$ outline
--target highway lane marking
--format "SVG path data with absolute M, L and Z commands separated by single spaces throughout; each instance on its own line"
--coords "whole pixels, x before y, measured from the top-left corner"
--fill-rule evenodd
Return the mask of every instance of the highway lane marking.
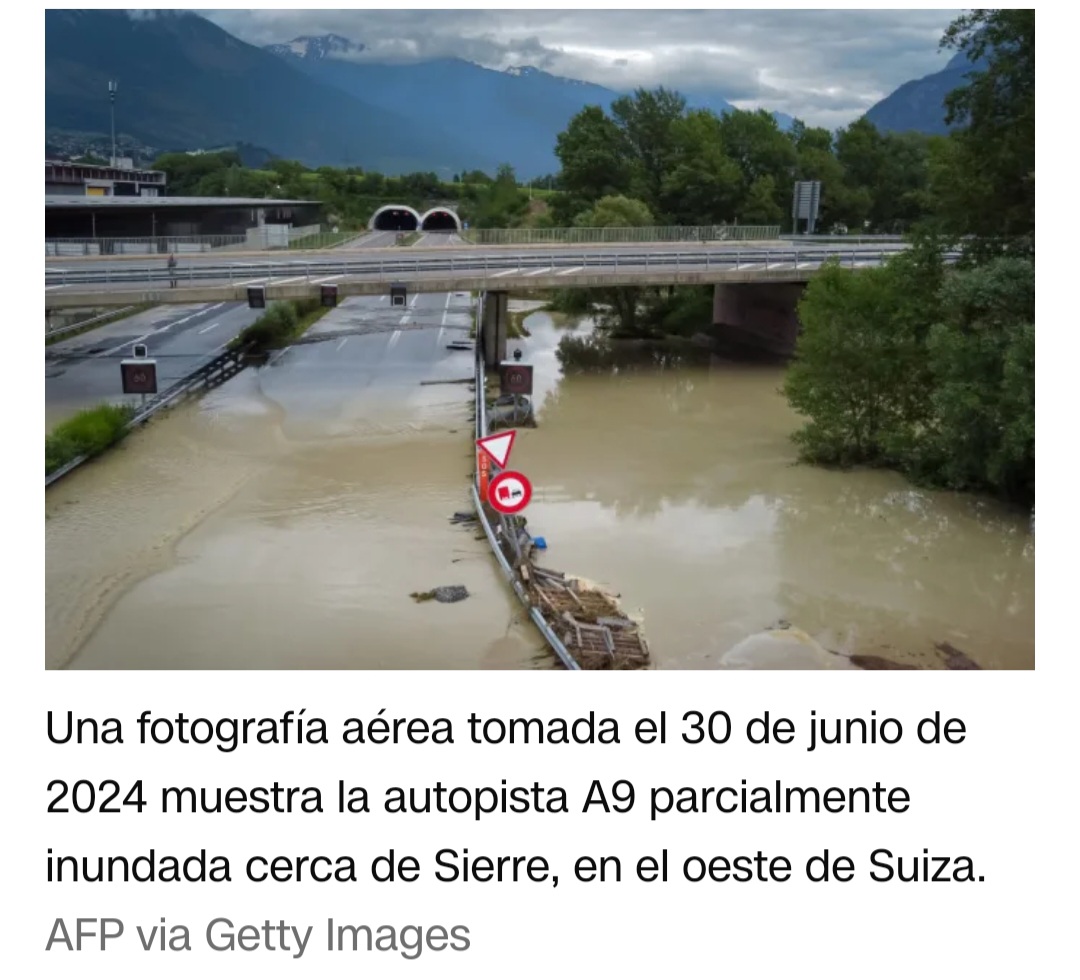
M 216 321 L 203 328 L 198 331 L 199 334 L 204 334 L 220 325 L 220 321 Z
M 497 273 L 493 274 L 492 278 L 503 277 L 521 271 L 520 268 L 513 268 Z
M 324 284 L 329 282 L 332 280 L 340 278 L 341 274 L 328 276 L 320 279 L 311 280 L 315 284 Z
M 752 270 L 763 267 L 764 263 L 738 263 L 736 267 L 736 271 Z
M 305 276 L 296 276 L 291 278 L 281 279 L 272 279 L 267 284 L 278 285 L 299 281 L 305 279 Z
M 261 277 L 263 278 L 254 279 L 246 281 L 240 282 L 233 284 L 237 286 L 242 286 L 253 285 L 267 282 L 267 277 Z
M 109 356 L 123 349 L 155 335 L 168 330 L 172 327 L 181 325 L 197 317 L 213 311 L 225 305 L 223 301 L 212 306 L 200 309 L 179 320 L 161 327 L 156 328 L 133 340 L 126 341 L 95 356 L 100 358 Z
M 527 276 L 535 276 L 541 274 L 547 273 L 551 271 L 551 266 L 545 267 L 534 270 L 524 273 Z
M 570 274 L 584 270 L 584 266 L 579 266 L 577 267 L 569 268 L 558 272 L 556 274 L 561 276 Z
M 453 294 L 448 292 L 446 301 L 442 315 L 440 327 L 440 338 L 441 336 L 442 328 L 446 327 L 446 321 L 449 311 L 450 302 Z
M 61 288 L 66 288 L 67 284 L 59 284 L 61 285 L 46 286 L 44 287 L 45 291 L 53 290 Z
M 336 351 L 340 351 L 345 345 L 348 341 L 348 336 L 340 341 L 336 348 Z
M 399 340 L 401 335 L 401 330 L 399 329 L 393 332 L 387 346 L 388 351 L 393 348 Z

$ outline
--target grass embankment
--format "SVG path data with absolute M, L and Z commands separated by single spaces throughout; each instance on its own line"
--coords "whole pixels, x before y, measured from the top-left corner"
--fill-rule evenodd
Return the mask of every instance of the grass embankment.
M 155 304 L 149 303 L 139 303 L 128 309 L 119 310 L 110 316 L 104 317 L 77 330 L 63 332 L 51 337 L 47 335 L 45 341 L 46 347 L 62 340 L 67 340 L 85 333 L 144 312 L 151 308 Z
M 412 232 L 405 235 L 395 242 L 398 246 L 410 246 L 416 243 L 421 238 L 422 233 L 418 231 L 416 232 Z
M 45 438 L 45 473 L 48 475 L 78 457 L 97 455 L 120 440 L 126 433 L 126 426 L 135 413 L 135 407 L 128 405 L 103 404 L 83 411 L 56 426 Z
M 331 308 L 322 306 L 316 297 L 299 300 L 274 302 L 268 308 L 265 314 L 242 331 L 230 344 L 233 349 L 246 348 L 250 354 L 260 354 L 287 346 L 301 336 Z

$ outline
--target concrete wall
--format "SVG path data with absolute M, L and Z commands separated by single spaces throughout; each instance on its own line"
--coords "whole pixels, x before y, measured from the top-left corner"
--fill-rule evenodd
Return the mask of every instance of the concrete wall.
M 803 283 L 768 282 L 764 283 L 719 283 L 714 288 L 713 323 L 716 336 L 720 341 L 780 355 L 791 355 L 800 329 L 796 309 L 804 289 Z

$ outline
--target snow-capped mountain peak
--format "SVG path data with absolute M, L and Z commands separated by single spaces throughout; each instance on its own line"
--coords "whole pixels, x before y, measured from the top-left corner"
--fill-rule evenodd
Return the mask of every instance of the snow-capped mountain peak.
M 364 45 L 335 34 L 327 34 L 319 36 L 299 36 L 286 43 L 266 45 L 264 49 L 278 56 L 290 56 L 310 60 L 321 60 L 325 58 L 338 58 L 358 54 L 364 50 Z

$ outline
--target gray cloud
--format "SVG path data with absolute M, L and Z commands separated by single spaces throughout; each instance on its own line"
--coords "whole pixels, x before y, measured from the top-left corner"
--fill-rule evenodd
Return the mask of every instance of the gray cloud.
M 941 34 L 959 10 L 586 10 L 267 10 L 201 11 L 211 20 L 250 43 L 263 44 L 287 41 L 300 34 L 336 33 L 366 45 L 362 58 L 374 61 L 405 61 L 457 56 L 496 69 L 528 64 L 564 76 L 594 82 L 618 90 L 659 85 L 720 96 L 741 107 L 775 109 L 830 128 L 846 124 L 905 81 L 943 69 L 949 54 L 937 50 Z

